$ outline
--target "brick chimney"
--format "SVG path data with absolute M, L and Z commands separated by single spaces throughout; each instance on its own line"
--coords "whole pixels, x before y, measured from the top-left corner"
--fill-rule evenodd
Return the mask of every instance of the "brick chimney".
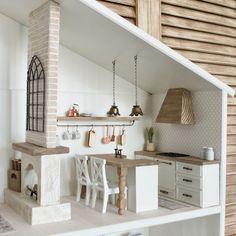
M 36 55 L 40 60 L 43 66 L 45 73 L 45 113 L 44 132 L 26 131 L 26 142 L 48 148 L 56 147 L 56 137 L 57 95 L 58 68 L 59 48 L 59 39 L 60 17 L 60 8 L 59 4 L 55 1 L 50 0 L 32 12 L 29 17 L 29 25 L 28 48 L 28 65 L 30 64 L 32 57 Z

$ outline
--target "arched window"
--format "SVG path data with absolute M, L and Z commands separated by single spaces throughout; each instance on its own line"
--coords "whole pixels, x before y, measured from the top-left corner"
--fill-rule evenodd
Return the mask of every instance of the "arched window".
M 28 69 L 27 76 L 27 119 L 26 130 L 40 132 L 44 132 L 45 114 L 45 73 L 42 64 L 37 56 L 33 56 Z

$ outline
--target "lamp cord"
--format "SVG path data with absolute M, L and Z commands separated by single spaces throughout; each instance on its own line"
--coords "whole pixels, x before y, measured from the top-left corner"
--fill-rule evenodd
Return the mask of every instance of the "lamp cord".
M 115 65 L 116 61 L 115 60 L 112 62 L 113 66 L 113 105 L 115 105 Z
M 137 98 L 138 94 L 137 96 L 138 91 L 137 84 L 137 56 L 138 55 L 134 56 L 135 66 L 135 98 L 136 106 L 138 103 Z

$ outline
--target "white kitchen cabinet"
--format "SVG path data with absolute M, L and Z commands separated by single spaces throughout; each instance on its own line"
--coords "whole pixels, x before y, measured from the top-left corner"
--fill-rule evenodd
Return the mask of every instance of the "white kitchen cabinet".
M 176 176 L 175 178 L 175 162 L 173 161 L 156 159 L 159 161 L 159 175 L 159 179 L 158 183 L 159 187 L 158 189 L 159 195 L 168 197 L 173 198 L 175 198 Z
M 171 198 L 175 198 L 176 194 L 176 190 L 175 188 L 176 184 L 175 165 L 175 161 L 163 160 L 157 158 L 141 155 L 136 155 L 136 159 L 146 159 L 155 160 L 159 162 L 158 169 L 158 191 L 159 195 L 164 196 Z
M 163 158 L 149 156 L 143 155 L 136 155 L 136 159 L 148 159 L 155 160 L 159 161 L 158 174 L 158 191 L 159 195 L 167 197 L 176 199 L 202 208 L 207 207 L 214 206 L 219 204 L 219 163 L 210 162 L 207 164 L 198 165 L 200 164 L 192 164 L 187 162 L 175 160 L 175 161 L 167 160 Z
M 134 168 L 129 168 L 127 179 L 126 178 L 128 189 L 128 195 L 127 204 L 128 210 L 138 213 L 146 211 L 154 210 L 158 209 L 158 193 L 157 189 L 158 181 L 158 165 L 152 165 L 148 166 L 138 166 Z
M 176 162 L 176 174 L 177 178 L 176 187 L 176 196 L 177 200 L 178 200 L 202 207 L 208 207 L 220 204 L 219 203 L 219 164 L 201 165 L 196 165 L 180 162 Z

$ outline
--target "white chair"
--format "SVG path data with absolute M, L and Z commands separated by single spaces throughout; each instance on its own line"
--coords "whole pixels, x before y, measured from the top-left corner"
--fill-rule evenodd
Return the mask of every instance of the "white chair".
M 86 186 L 86 197 L 85 204 L 88 205 L 89 205 L 90 195 L 92 185 L 91 182 L 89 175 L 88 168 L 88 156 L 78 155 L 75 158 L 76 162 L 76 166 L 77 184 L 77 192 L 76 201 L 80 201 L 81 191 L 83 185 Z
M 102 213 L 105 213 L 106 211 L 108 200 L 109 195 L 113 196 L 112 200 L 115 201 L 115 194 L 119 194 L 119 189 L 118 185 L 113 185 L 109 183 L 108 185 L 108 183 L 106 175 L 106 171 L 105 167 L 106 163 L 106 160 L 101 159 L 93 157 L 90 157 L 91 163 L 91 167 L 92 187 L 92 202 L 91 207 L 94 208 L 96 203 L 97 196 L 97 192 L 99 191 L 103 192 L 103 202 Z M 125 187 L 125 196 L 127 196 L 127 187 Z

